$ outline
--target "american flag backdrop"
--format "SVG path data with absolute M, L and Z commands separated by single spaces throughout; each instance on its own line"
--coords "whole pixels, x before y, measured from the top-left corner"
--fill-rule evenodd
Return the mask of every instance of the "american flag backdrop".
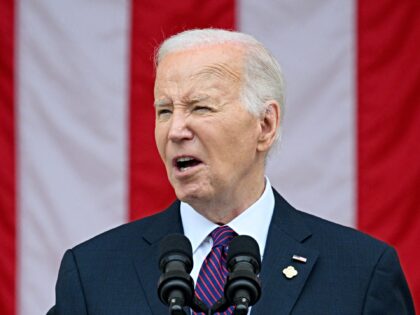
M 184 29 L 210 27 L 236 29 L 253 35 L 271 50 L 282 66 L 286 79 L 287 88 L 282 142 L 271 156 L 266 170 L 271 182 L 295 207 L 342 224 L 355 227 L 396 246 L 418 309 L 420 304 L 420 2 L 416 0 L 345 1 L 329 0 L 178 0 L 95 0 L 0 0 L 0 314 L 11 315 L 44 314 L 54 302 L 54 287 L 61 257 L 65 250 L 109 228 L 159 211 L 175 199 L 154 145 L 153 58 L 154 48 L 165 38 Z

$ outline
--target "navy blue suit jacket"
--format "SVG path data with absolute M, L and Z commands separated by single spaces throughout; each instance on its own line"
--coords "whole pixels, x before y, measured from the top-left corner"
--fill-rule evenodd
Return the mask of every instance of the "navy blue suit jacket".
M 395 251 L 392 247 L 352 229 L 338 225 L 296 210 L 285 201 L 278 193 L 274 192 L 275 196 L 275 209 L 270 227 L 260 275 L 262 283 L 262 295 L 260 300 L 252 309 L 252 314 L 323 314 L 351 315 L 358 314 L 399 315 L 414 314 L 414 308 L 408 288 Z M 160 273 L 158 269 L 159 242 L 166 235 L 172 233 L 183 233 L 178 200 L 163 212 L 141 220 L 126 224 L 98 236 L 66 252 L 61 264 L 56 287 L 56 304 L 47 315 L 135 315 L 168 314 L 167 307 L 160 302 L 157 295 L 157 283 Z M 281 270 L 291 265 L 299 272 L 292 280 L 285 277 Z M 308 258 L 306 263 L 292 261 L 293 254 Z

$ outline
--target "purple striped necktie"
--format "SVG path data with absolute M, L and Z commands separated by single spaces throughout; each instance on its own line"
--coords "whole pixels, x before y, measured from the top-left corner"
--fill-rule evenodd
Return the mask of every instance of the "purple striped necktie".
M 224 295 L 223 290 L 228 272 L 226 265 L 227 251 L 227 247 L 231 241 L 237 234 L 228 226 L 221 226 L 212 231 L 210 235 L 213 240 L 213 246 L 210 252 L 202 264 L 198 277 L 195 290 L 195 295 L 206 304 L 210 307 Z M 234 309 L 233 306 L 222 313 L 215 313 L 218 314 L 232 314 Z M 205 314 L 203 313 L 199 313 L 193 312 L 193 314 Z

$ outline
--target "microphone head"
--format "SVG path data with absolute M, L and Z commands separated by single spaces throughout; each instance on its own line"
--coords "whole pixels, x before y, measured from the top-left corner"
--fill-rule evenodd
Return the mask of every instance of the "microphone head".
M 162 272 L 164 272 L 166 264 L 170 261 L 177 260 L 182 261 L 185 265 L 187 274 L 191 272 L 193 266 L 192 251 L 192 247 L 190 242 L 188 238 L 181 234 L 171 234 L 164 237 L 160 243 L 160 248 L 159 265 Z
M 254 267 L 256 275 L 259 273 L 261 266 L 261 259 L 260 252 L 258 244 L 255 239 L 250 236 L 246 235 L 240 235 L 233 239 L 229 246 L 227 258 L 227 266 L 229 271 L 232 272 L 232 267 L 239 261 L 248 260 Z
M 247 314 L 248 310 L 248 307 L 254 305 L 259 299 L 261 295 L 261 283 L 258 274 L 261 268 L 261 260 L 258 243 L 251 237 L 246 235 L 242 235 L 237 237 L 230 243 L 227 258 L 227 267 L 230 273 L 225 284 L 224 291 L 225 297 L 228 302 L 234 305 L 239 314 Z
M 191 305 L 194 294 L 194 283 L 192 277 L 188 274 L 191 272 L 193 264 L 192 253 L 192 247 L 188 238 L 180 234 L 172 234 L 165 237 L 160 243 L 160 249 L 159 266 L 162 273 L 158 281 L 158 288 L 157 292 L 160 299 L 164 304 L 169 305 L 170 314 L 182 314 L 182 307 Z

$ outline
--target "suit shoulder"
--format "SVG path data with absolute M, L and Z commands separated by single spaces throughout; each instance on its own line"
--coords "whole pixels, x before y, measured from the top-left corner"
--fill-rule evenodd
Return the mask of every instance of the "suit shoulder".
M 133 245 L 138 246 L 143 242 L 143 235 L 148 231 L 159 226 L 163 225 L 170 220 L 170 217 L 175 215 L 177 205 L 177 201 L 167 209 L 163 211 L 147 217 L 123 224 L 97 235 L 79 244 L 72 249 L 75 253 L 96 250 L 116 250 L 120 251 L 133 248 Z
M 290 204 L 273 188 L 277 208 L 276 223 L 292 233 L 299 235 L 301 230 L 305 230 L 304 235 L 311 235 L 307 241 L 322 248 L 335 247 L 341 247 L 345 250 L 350 250 L 367 249 L 382 252 L 391 247 L 384 242 L 351 227 L 344 226 L 327 220 L 312 214 L 298 210 Z
M 311 214 L 297 210 L 295 210 L 297 214 L 305 223 L 313 233 L 312 237 L 319 241 L 323 242 L 331 246 L 335 245 L 346 249 L 358 252 L 364 252 L 368 251 L 377 255 L 381 255 L 386 250 L 392 247 L 386 243 L 363 232 L 357 230 L 351 227 L 349 227 L 336 223 L 327 220 Z

